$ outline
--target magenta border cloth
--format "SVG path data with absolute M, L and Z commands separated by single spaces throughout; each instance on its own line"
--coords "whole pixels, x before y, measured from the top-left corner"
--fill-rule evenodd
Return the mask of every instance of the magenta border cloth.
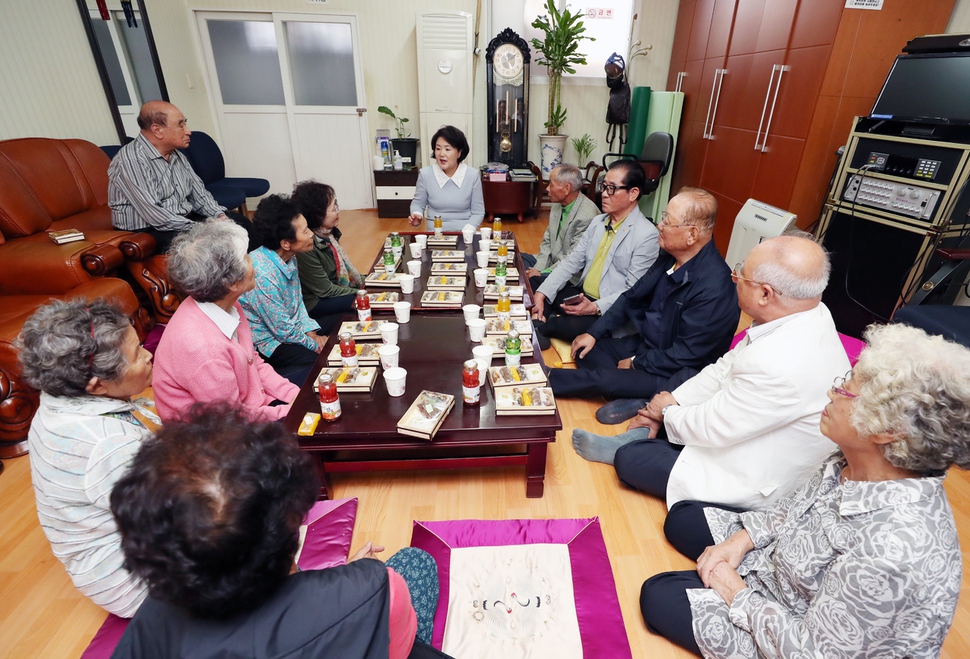
M 124 633 L 130 621 L 109 613 L 106 619 L 82 655 L 80 659 L 109 659 Z
M 346 563 L 352 539 L 358 504 L 358 498 L 319 501 L 313 505 L 302 524 L 308 526 L 302 551 L 297 563 L 301 570 L 318 570 Z
M 414 521 L 411 546 L 426 550 L 437 562 L 440 587 L 432 643 L 437 649 L 442 647 L 449 596 L 450 574 L 450 554 L 452 548 L 548 543 L 568 545 L 574 588 L 574 596 L 584 656 L 588 658 L 633 659 L 617 597 L 614 578 L 598 517 L 583 519 L 521 520 L 462 520 L 431 522 Z

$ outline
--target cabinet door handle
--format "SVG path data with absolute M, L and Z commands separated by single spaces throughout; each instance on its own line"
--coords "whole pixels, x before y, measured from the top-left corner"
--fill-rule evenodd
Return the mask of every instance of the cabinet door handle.
M 709 101 L 708 116 L 705 122 L 703 138 L 713 140 L 713 129 L 716 116 L 718 103 L 724 76 L 728 72 L 727 69 L 716 69 L 712 89 L 711 97 Z
M 687 71 L 678 72 L 675 87 L 675 92 L 681 92 L 682 90 L 683 78 L 687 75 Z
M 769 79 L 758 129 L 754 147 L 755 150 L 761 150 L 761 144 L 760 144 L 762 132 L 770 98 L 776 72 L 777 72 L 779 65 L 773 65 Z
M 782 80 L 783 73 L 790 70 L 790 67 L 786 65 L 778 65 L 778 70 L 779 72 L 777 80 L 770 110 L 765 128 L 761 151 L 766 153 L 767 149 L 767 139 L 769 134 L 772 121 Z

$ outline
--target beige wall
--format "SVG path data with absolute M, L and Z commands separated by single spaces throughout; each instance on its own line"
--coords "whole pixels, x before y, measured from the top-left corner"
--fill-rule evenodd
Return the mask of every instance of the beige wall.
M 956 0 L 949 22 L 946 29 L 946 33 L 953 34 L 966 34 L 970 33 L 970 0 Z

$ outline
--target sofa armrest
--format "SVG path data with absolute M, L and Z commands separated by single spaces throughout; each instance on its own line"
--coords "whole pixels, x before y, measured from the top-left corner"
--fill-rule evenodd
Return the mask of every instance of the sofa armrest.
M 102 277 L 107 275 L 115 270 L 124 263 L 124 256 L 119 248 L 113 245 L 107 244 L 101 244 L 95 245 L 81 254 L 81 263 L 83 268 L 93 276 Z
M 156 241 L 152 236 L 146 233 L 130 233 L 121 242 L 119 246 L 124 256 L 127 261 L 143 261 L 156 253 Z

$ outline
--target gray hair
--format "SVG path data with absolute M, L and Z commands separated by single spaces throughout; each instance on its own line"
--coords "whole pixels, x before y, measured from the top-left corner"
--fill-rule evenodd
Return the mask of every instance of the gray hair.
M 566 184 L 570 185 L 572 191 L 581 191 L 585 183 L 581 170 L 574 165 L 567 163 L 563 163 L 555 168 L 550 176 L 554 178 L 560 183 Z
M 713 231 L 718 211 L 718 204 L 716 198 L 709 192 L 701 188 L 688 186 L 680 189 L 676 196 L 685 195 L 688 201 L 685 223 L 692 224 L 704 231 Z
M 248 236 L 245 230 L 232 222 L 215 220 L 196 224 L 176 237 L 169 251 L 168 272 L 170 281 L 182 291 L 199 302 L 213 302 L 228 296 L 230 286 L 242 280 L 247 272 L 245 260 L 247 254 Z
M 853 371 L 853 378 L 859 385 L 859 395 L 853 402 L 851 420 L 853 426 L 863 437 L 887 432 L 896 438 L 884 447 L 885 458 L 896 467 L 924 473 L 942 472 L 954 463 L 965 469 L 970 467 L 970 349 L 939 336 L 930 336 L 922 330 L 901 324 L 871 325 L 864 334 L 868 344 Z
M 771 244 L 771 256 L 755 268 L 751 278 L 768 285 L 780 293 L 782 302 L 820 298 L 827 285 L 831 270 L 831 262 L 828 254 L 810 235 L 803 232 L 793 232 L 765 241 L 762 245 Z M 786 246 L 794 246 L 802 241 L 810 242 L 821 254 L 821 267 L 812 269 L 806 272 L 804 255 L 800 250 L 786 249 Z
M 130 324 L 128 317 L 115 305 L 102 299 L 92 301 L 76 298 L 67 302 L 55 300 L 39 308 L 24 324 L 17 343 L 24 380 L 33 387 L 54 396 L 75 397 L 86 395 L 86 388 L 93 376 L 105 381 L 116 381 L 123 377 L 129 366 L 124 350 L 124 343 Z

